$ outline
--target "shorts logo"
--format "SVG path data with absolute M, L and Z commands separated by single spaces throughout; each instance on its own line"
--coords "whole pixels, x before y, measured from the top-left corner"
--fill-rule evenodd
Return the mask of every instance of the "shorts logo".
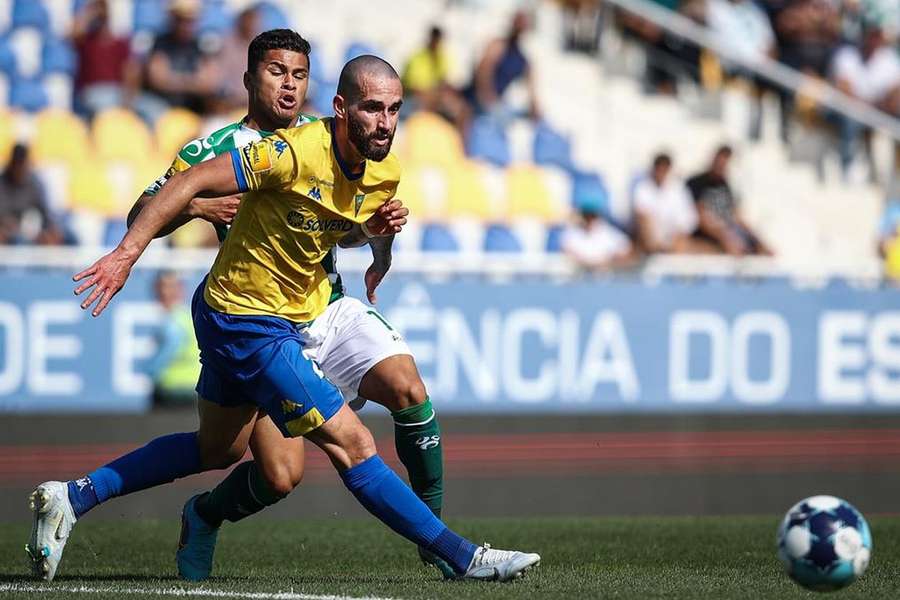
M 282 409 L 284 414 L 287 415 L 302 409 L 301 405 L 285 398 L 282 402 Z
M 269 147 L 267 143 L 261 142 L 248 145 L 242 148 L 246 161 L 252 172 L 257 173 L 265 172 L 271 169 L 272 165 Z
M 287 148 L 287 143 L 282 140 L 277 140 L 273 142 L 273 146 L 276 152 L 278 158 L 280 158 L 283 153 Z
M 425 436 L 416 440 L 415 443 L 422 451 L 427 450 L 435 448 L 440 445 L 440 435 L 434 435 L 432 436 Z

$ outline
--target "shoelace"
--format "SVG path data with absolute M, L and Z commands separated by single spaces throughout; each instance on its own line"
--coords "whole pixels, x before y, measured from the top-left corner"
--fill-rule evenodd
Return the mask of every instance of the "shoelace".
M 498 550 L 494 549 L 486 542 L 481 548 L 479 552 L 476 553 L 474 566 L 481 566 L 493 564 L 505 561 L 512 557 L 515 552 L 511 551 Z

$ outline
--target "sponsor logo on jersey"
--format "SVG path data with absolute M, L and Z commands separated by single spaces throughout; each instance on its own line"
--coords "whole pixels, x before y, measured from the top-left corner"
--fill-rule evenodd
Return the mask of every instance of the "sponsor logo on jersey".
M 347 232 L 352 229 L 353 223 L 346 219 L 321 219 L 314 217 L 306 217 L 298 211 L 291 210 L 287 214 L 286 219 L 289 226 L 295 229 L 307 232 L 331 232 L 336 231 Z
M 272 164 L 269 147 L 267 143 L 262 142 L 251 144 L 243 147 L 242 151 L 245 157 L 247 164 L 253 173 L 258 173 L 266 172 L 271 169 Z
M 356 194 L 354 197 L 354 204 L 355 216 L 358 216 L 362 205 L 365 199 L 365 194 Z

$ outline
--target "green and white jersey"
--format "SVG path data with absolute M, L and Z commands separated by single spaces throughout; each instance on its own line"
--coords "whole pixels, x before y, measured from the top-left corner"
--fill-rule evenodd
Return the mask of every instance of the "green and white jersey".
M 273 132 L 257 130 L 247 127 L 244 120 L 227 125 L 205 137 L 197 138 L 186 143 L 178 153 L 167 171 L 144 190 L 145 194 L 151 196 L 156 195 L 169 178 L 176 173 L 186 170 L 190 167 L 228 152 L 233 149 L 242 147 L 270 136 Z M 332 300 L 343 295 L 342 283 L 336 268 L 336 259 L 334 249 L 325 256 L 321 263 L 332 283 Z M 318 120 L 317 117 L 301 113 L 293 126 L 301 126 Z M 224 240 L 228 230 L 227 226 L 214 225 L 220 242 Z

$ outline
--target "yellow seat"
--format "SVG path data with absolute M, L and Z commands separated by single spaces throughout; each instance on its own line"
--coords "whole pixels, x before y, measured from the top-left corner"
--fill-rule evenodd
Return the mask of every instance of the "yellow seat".
M 72 113 L 58 109 L 48 109 L 40 113 L 35 120 L 35 132 L 32 143 L 32 156 L 37 162 L 52 161 L 63 161 L 69 163 L 77 163 L 81 161 L 86 153 L 91 151 L 90 140 L 87 129 L 83 121 Z
M 485 185 L 483 167 L 476 162 L 467 160 L 459 162 L 446 171 L 447 185 L 447 192 L 445 205 L 445 216 L 449 218 L 473 218 L 483 220 L 488 220 L 494 218 L 497 212 Z
M 410 212 L 409 218 L 419 220 L 428 218 L 429 214 L 429 206 L 425 196 L 425 192 L 422 183 L 422 175 L 420 170 L 414 166 L 409 168 L 404 168 L 396 196 Z
M 547 221 L 558 220 L 564 218 L 553 201 L 540 168 L 531 165 L 521 164 L 510 167 L 506 173 L 507 206 L 506 207 L 507 213 L 510 218 L 535 218 Z
M 135 199 L 142 195 L 146 188 L 166 173 L 175 155 L 165 155 L 160 152 L 153 153 L 135 165 L 134 174 L 131 189 L 131 193 Z
M 426 112 L 419 112 L 410 117 L 404 125 L 403 130 L 403 143 L 399 153 L 406 163 L 424 166 L 428 165 L 435 166 L 450 167 L 464 159 L 464 150 L 462 140 L 457 131 L 452 125 L 438 115 Z
M 156 144 L 159 152 L 166 156 L 173 157 L 181 149 L 186 142 L 198 137 L 200 133 L 201 121 L 200 117 L 187 109 L 176 108 L 168 111 L 156 122 L 155 130 Z
M 92 127 L 92 135 L 97 155 L 104 160 L 117 160 L 138 163 L 152 153 L 153 146 L 150 132 L 142 120 L 134 113 L 125 109 L 116 108 L 106 110 L 95 117 Z
M 8 161 L 11 150 L 16 138 L 15 129 L 15 123 L 16 119 L 15 115 L 1 108 L 0 109 L 0 164 L 4 164 Z
M 71 166 L 69 173 L 69 208 L 78 211 L 85 211 L 104 216 L 117 216 L 119 212 L 114 192 L 113 184 L 106 165 L 90 160 L 86 158 Z

